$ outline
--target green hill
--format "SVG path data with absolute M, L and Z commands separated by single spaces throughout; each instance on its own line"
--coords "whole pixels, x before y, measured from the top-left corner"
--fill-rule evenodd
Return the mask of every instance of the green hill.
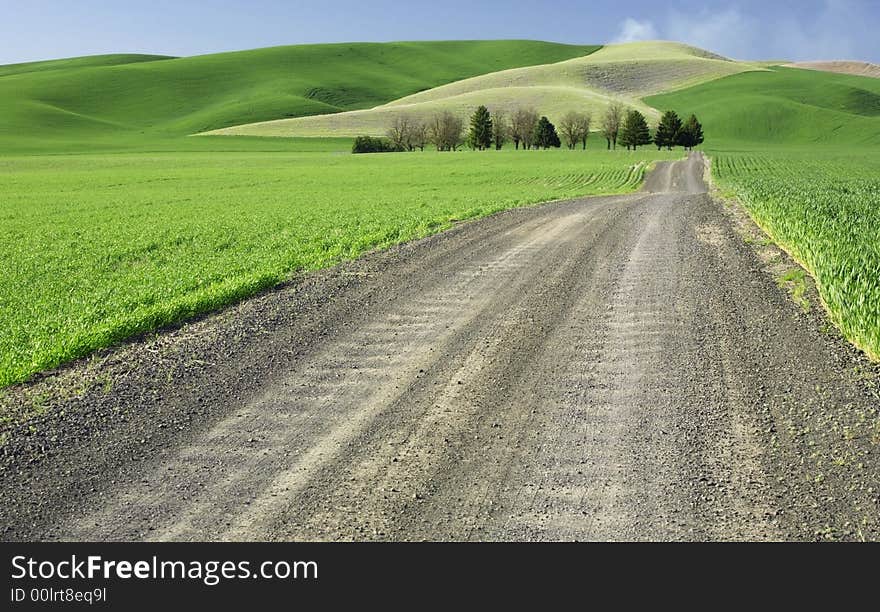
M 696 112 L 706 129 L 707 145 L 713 148 L 739 146 L 751 143 L 766 145 L 808 145 L 813 144 L 880 145 L 880 80 L 864 77 L 779 67 L 767 71 L 742 73 L 671 93 L 647 97 L 644 102 L 658 109 L 672 109 L 682 113 Z
M 9 75 L 76 68 L 110 66 L 170 59 L 176 59 L 171 56 L 134 54 L 110 54 L 106 55 L 87 56 L 64 59 L 31 62 L 5 65 L 0 66 L 0 77 Z
M 174 59 L 145 56 L 102 56 L 0 67 L 0 149 L 7 152 L 67 149 L 101 143 L 185 135 L 237 124 L 371 107 L 449 82 L 509 68 L 556 62 L 594 52 L 599 47 L 567 45 L 534 41 L 450 41 L 444 42 L 361 43 L 288 46 Z
M 278 120 L 228 128 L 217 133 L 232 135 L 324 137 L 328 136 L 381 135 L 398 115 L 423 120 L 440 111 L 451 111 L 466 119 L 480 103 L 492 109 L 510 112 L 516 108 L 532 106 L 555 122 L 570 110 L 589 111 L 597 120 L 612 98 L 642 111 L 652 120 L 658 120 L 660 114 L 640 101 L 642 97 L 655 93 L 674 90 L 746 71 L 764 69 L 752 63 L 732 61 L 696 48 L 673 42 L 642 42 L 606 46 L 592 54 L 555 63 L 497 71 L 433 88 L 370 109 Z

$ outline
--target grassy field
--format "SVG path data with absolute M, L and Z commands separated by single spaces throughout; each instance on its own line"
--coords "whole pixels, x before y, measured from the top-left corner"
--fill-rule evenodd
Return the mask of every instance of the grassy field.
M 183 58 L 156 56 L 116 55 L 0 66 L 0 149 L 4 154 L 151 147 L 153 142 L 235 124 L 370 107 L 449 82 L 499 70 L 565 60 L 595 51 L 599 47 L 566 45 L 533 41 L 451 41 L 441 42 L 365 43 L 288 46 Z
M 533 106 L 556 122 L 569 110 L 590 111 L 597 120 L 610 100 L 619 99 L 653 119 L 659 119 L 659 113 L 641 101 L 642 96 L 689 86 L 745 71 L 762 69 L 754 64 L 730 61 L 689 46 L 673 43 L 660 42 L 609 45 L 592 54 L 551 64 L 504 70 L 466 79 L 403 97 L 371 109 L 288 119 L 239 126 L 221 130 L 221 134 L 269 136 L 353 136 L 361 134 L 382 135 L 396 116 L 403 115 L 423 120 L 439 111 L 449 110 L 463 117 L 467 116 L 480 104 L 507 111 L 524 106 Z
M 640 185 L 648 160 L 681 155 L 654 152 L 510 151 L 443 154 L 435 152 L 357 156 L 319 152 L 196 152 L 0 157 L 0 182 L 3 186 L 0 237 L 0 385 L 6 385 L 129 336 L 218 307 L 289 278 L 294 272 L 327 266 L 370 250 L 443 230 L 453 222 L 512 207 L 580 195 L 630 191 Z
M 834 321 L 847 338 L 876 359 L 880 359 L 880 150 L 853 151 L 840 148 L 822 149 L 787 149 L 755 153 L 716 153 L 713 173 L 722 187 L 735 193 L 761 227 L 800 262 L 816 280 L 819 293 Z

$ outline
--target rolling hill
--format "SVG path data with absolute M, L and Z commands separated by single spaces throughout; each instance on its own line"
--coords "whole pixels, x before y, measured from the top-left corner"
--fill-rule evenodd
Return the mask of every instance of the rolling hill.
M 824 61 L 798 62 L 785 65 L 790 67 L 846 74 L 876 78 L 880 78 L 880 65 L 866 62 L 841 60 L 839 61 Z
M 480 104 L 509 111 L 517 107 L 532 105 L 555 122 L 568 110 L 590 110 L 596 117 L 612 99 L 618 99 L 657 120 L 659 112 L 640 101 L 643 96 L 673 90 L 747 71 L 762 70 L 758 65 L 732 61 L 706 51 L 678 43 L 664 42 L 648 42 L 606 46 L 590 55 L 550 64 L 498 71 L 459 81 L 407 96 L 371 109 L 288 119 L 234 127 L 212 132 L 216 134 L 267 136 L 349 136 L 360 134 L 381 135 L 397 114 L 423 119 L 439 111 L 450 110 L 464 117 Z
M 695 111 L 706 128 L 707 142 L 713 147 L 735 147 L 745 143 L 759 143 L 769 145 L 805 145 L 829 143 L 851 146 L 880 144 L 880 80 L 864 77 L 779 67 L 767 71 L 738 74 L 679 91 L 645 98 L 646 103 L 658 109 L 673 109 L 683 114 Z
M 0 77 L 9 75 L 81 68 L 122 65 L 176 58 L 171 56 L 135 54 L 108 54 L 104 55 L 86 56 L 63 59 L 41 61 L 4 65 L 0 66 Z
M 395 115 L 403 114 L 423 118 L 445 109 L 467 116 L 479 104 L 505 109 L 532 105 L 555 121 L 568 109 L 589 110 L 597 118 L 612 98 L 643 111 L 653 123 L 666 107 L 699 114 L 713 145 L 750 141 L 807 144 L 819 142 L 877 143 L 880 111 L 880 80 L 846 74 L 773 66 L 765 62 L 738 62 L 683 44 L 667 42 L 633 43 L 595 47 L 528 41 L 443 41 L 439 42 L 364 43 L 287 46 L 183 58 L 154 55 L 105 55 L 0 66 L 0 149 L 9 154 L 96 150 L 188 150 L 219 146 L 217 139 L 181 139 L 196 133 L 256 137 L 225 140 L 229 147 L 252 146 L 267 150 L 302 143 L 289 137 L 349 137 L 360 134 L 382 135 Z
M 182 58 L 158 56 L 104 56 L 0 66 L 0 150 L 39 151 L 65 147 L 185 135 L 236 124 L 370 107 L 443 84 L 498 70 L 560 61 L 589 54 L 599 48 L 532 41 L 505 40 L 298 45 Z

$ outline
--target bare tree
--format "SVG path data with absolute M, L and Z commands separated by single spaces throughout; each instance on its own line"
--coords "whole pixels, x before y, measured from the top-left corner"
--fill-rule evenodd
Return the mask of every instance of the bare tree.
M 445 120 L 446 126 L 446 141 L 449 150 L 456 151 L 464 142 L 464 123 L 462 119 L 447 111 Z
M 578 116 L 577 129 L 579 137 L 579 140 L 582 144 L 583 151 L 586 149 L 587 140 L 590 132 L 591 122 L 591 117 L 589 113 L 580 113 Z
M 580 114 L 574 111 L 569 111 L 563 116 L 558 125 L 558 131 L 563 141 L 569 149 L 574 149 L 576 144 L 580 141 Z
M 506 142 L 509 135 L 510 129 L 505 112 L 501 110 L 496 110 L 492 115 L 492 121 L 493 131 L 492 136 L 494 145 L 496 150 L 501 150 Z
M 515 147 L 518 151 L 522 138 L 522 124 L 524 116 L 522 109 L 517 109 L 513 114 L 511 118 L 510 131 L 510 135 L 515 145 Z
M 410 131 L 410 142 L 411 150 L 417 148 L 421 151 L 424 151 L 425 146 L 429 140 L 428 127 L 424 122 L 418 121 L 414 121 L 411 126 Z
M 435 145 L 438 151 L 443 151 L 445 146 L 444 131 L 444 120 L 442 115 L 438 113 L 431 117 L 428 126 L 429 141 Z
M 625 107 L 620 101 L 613 101 L 609 103 L 604 116 L 602 128 L 603 136 L 606 138 L 609 150 L 613 147 L 616 149 L 617 140 L 619 135 L 625 112 Z
M 433 116 L 428 126 L 428 131 L 430 139 L 436 146 L 439 151 L 456 151 L 463 141 L 463 122 L 461 118 L 457 117 L 449 111 L 444 111 Z
M 530 148 L 533 141 L 534 131 L 539 119 L 537 111 L 533 109 L 518 109 L 513 114 L 510 128 L 511 136 L 517 149 L 518 149 L 521 142 L 524 149 Z
M 522 140 L 524 149 L 531 149 L 536 140 L 535 136 L 539 120 L 539 116 L 536 110 L 529 110 L 526 114 L 526 120 L 523 124 Z
M 391 125 L 387 131 L 386 135 L 393 148 L 399 151 L 411 151 L 413 147 L 411 141 L 411 137 L 412 125 L 408 117 L 402 115 L 398 115 L 394 117 Z

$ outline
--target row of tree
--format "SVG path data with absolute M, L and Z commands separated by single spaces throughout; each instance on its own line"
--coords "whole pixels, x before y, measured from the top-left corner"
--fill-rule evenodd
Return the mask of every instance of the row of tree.
M 462 119 L 449 111 L 437 113 L 425 123 L 403 115 L 395 116 L 384 139 L 363 136 L 356 139 L 353 150 L 356 153 L 423 150 L 428 143 L 432 144 L 440 151 L 456 151 L 465 144 L 476 150 L 499 149 L 512 140 L 516 149 L 545 149 L 562 147 L 563 142 L 570 150 L 580 145 L 585 150 L 591 127 L 591 117 L 588 113 L 568 112 L 560 121 L 558 130 L 546 116 L 540 116 L 535 109 L 518 109 L 509 115 L 500 110 L 490 113 L 486 106 L 480 105 L 471 117 L 467 133 Z M 601 132 L 607 142 L 608 149 L 616 148 L 618 144 L 634 150 L 640 146 L 654 143 L 658 148 L 680 146 L 690 149 L 702 143 L 704 138 L 701 125 L 694 114 L 684 123 L 673 110 L 665 112 L 653 135 L 643 114 L 636 110 L 627 110 L 619 101 L 611 102 L 602 118 Z
M 373 138 L 361 137 L 355 142 L 355 152 L 374 152 L 378 149 L 392 151 L 406 151 L 423 150 L 428 143 L 432 144 L 440 151 L 455 151 L 466 144 L 475 150 L 502 149 L 506 143 L 513 141 L 518 150 L 521 145 L 524 149 L 560 147 L 561 143 L 554 125 L 545 117 L 541 117 L 532 109 L 520 109 L 508 116 L 501 110 L 492 113 L 484 106 L 480 106 L 471 117 L 469 129 L 465 131 L 464 122 L 452 112 L 446 111 L 436 114 L 425 123 L 400 114 L 394 118 L 386 133 L 386 145 L 383 149 Z M 585 147 L 589 126 L 589 116 L 570 113 L 571 117 L 567 116 L 568 135 L 572 141 L 583 141 Z
M 618 144 L 626 146 L 628 150 L 634 150 L 643 145 L 655 144 L 659 150 L 665 147 L 670 150 L 676 146 L 682 146 L 686 149 L 691 150 L 705 141 L 702 126 L 693 113 L 684 123 L 674 111 L 667 111 L 663 114 L 656 130 L 652 135 L 646 119 L 643 114 L 636 110 L 627 111 L 621 103 L 615 101 L 609 105 L 603 118 L 602 133 L 609 149 L 616 148 Z

